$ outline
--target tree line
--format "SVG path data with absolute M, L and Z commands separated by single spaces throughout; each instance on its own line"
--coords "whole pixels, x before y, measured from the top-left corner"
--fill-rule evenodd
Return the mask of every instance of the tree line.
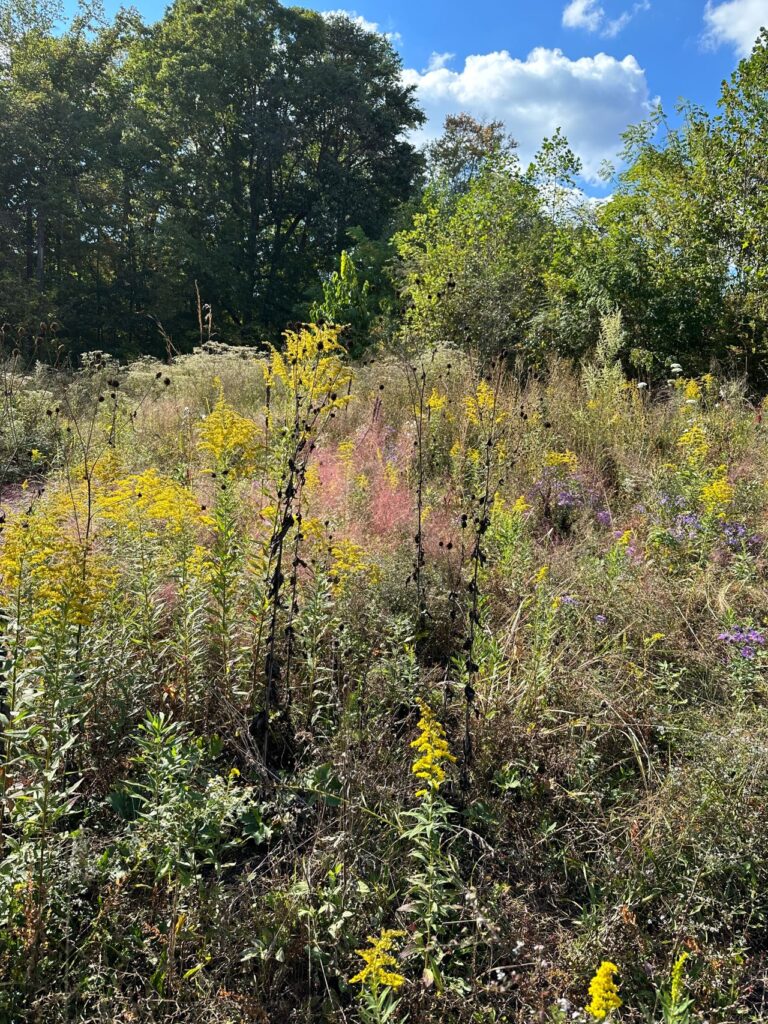
M 269 0 L 175 0 L 158 23 L 147 27 L 132 10 L 108 20 L 96 8 L 84 8 L 65 25 L 55 9 L 3 0 L 0 61 L 0 284 L 0 319 L 14 327 L 14 342 L 42 354 L 104 349 L 125 354 L 172 346 L 184 350 L 204 336 L 244 345 L 273 340 L 291 323 L 309 319 L 347 324 L 346 339 L 353 352 L 394 337 L 514 353 L 533 365 L 553 351 L 577 358 L 597 342 L 602 315 L 622 311 L 626 359 L 639 371 L 660 374 L 671 361 L 687 360 L 693 370 L 720 359 L 760 379 L 768 334 L 768 31 L 724 85 L 716 112 L 685 105 L 671 121 L 660 107 L 625 133 L 621 172 L 606 171 L 613 185 L 608 200 L 589 200 L 577 189 L 580 163 L 559 130 L 526 167 L 506 126 L 457 114 L 447 118 L 442 136 L 419 152 L 409 139 L 424 119 L 390 41 L 342 16 L 324 16 Z
M 0 310 L 3 320 L 35 333 L 41 320 L 57 321 L 57 334 L 73 346 L 132 351 L 153 345 L 159 320 L 167 336 L 188 342 L 198 320 L 198 296 L 215 310 L 226 338 L 248 343 L 275 333 L 306 310 L 306 299 L 321 274 L 331 270 L 353 226 L 377 238 L 395 209 L 413 194 L 422 160 L 403 135 L 423 121 L 410 90 L 400 83 L 401 62 L 387 40 L 342 17 L 325 17 L 268 0 L 175 0 L 159 23 L 146 27 L 134 12 L 122 11 L 110 22 L 94 9 L 84 9 L 63 28 L 54 11 L 4 8 L 0 105 Z

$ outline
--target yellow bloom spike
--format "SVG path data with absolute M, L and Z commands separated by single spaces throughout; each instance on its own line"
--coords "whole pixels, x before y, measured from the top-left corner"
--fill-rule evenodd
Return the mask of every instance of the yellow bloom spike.
M 613 962 L 603 961 L 589 986 L 590 1003 L 586 1006 L 586 1010 L 594 1019 L 602 1021 L 614 1010 L 620 1008 L 623 1004 L 618 992 L 618 988 L 613 977 L 618 973 L 619 969 Z
M 543 461 L 544 466 L 549 467 L 562 467 L 571 472 L 575 472 L 578 467 L 578 459 L 575 453 L 568 449 L 562 452 L 556 451 L 550 451 L 545 454 Z
M 704 430 L 700 423 L 695 422 L 678 437 L 677 446 L 685 455 L 689 463 L 698 463 L 704 460 L 709 452 L 709 444 Z
M 727 467 L 721 465 L 716 471 L 713 479 L 702 487 L 701 498 L 705 513 L 709 518 L 722 519 L 726 518 L 728 508 L 732 503 L 734 495 L 734 490 L 727 478 Z
M 211 456 L 216 468 L 230 471 L 239 476 L 248 476 L 255 470 L 260 447 L 258 443 L 259 429 L 254 421 L 240 415 L 228 404 L 221 393 L 213 409 L 203 422 L 199 431 L 198 450 Z
M 273 379 L 278 380 L 293 399 L 300 397 L 309 407 L 321 403 L 326 410 L 342 408 L 351 400 L 348 390 L 352 377 L 351 370 L 344 363 L 345 349 L 338 340 L 342 327 L 307 324 L 299 332 L 289 331 L 284 334 L 286 348 L 282 353 L 273 348 L 271 355 L 271 371 Z
M 416 795 L 420 797 L 426 795 L 430 790 L 436 792 L 446 777 L 444 763 L 456 763 L 456 757 L 451 753 L 442 724 L 436 720 L 431 710 L 424 702 L 420 702 L 421 717 L 418 726 L 421 732 L 420 736 L 410 744 L 420 755 L 412 764 L 412 773 L 427 783 L 427 788 L 420 789 Z
M 364 549 L 349 539 L 342 539 L 331 547 L 331 553 L 333 560 L 330 571 L 334 592 L 338 595 L 343 594 L 354 577 L 365 575 L 371 583 L 376 584 L 379 578 L 377 566 L 368 560 Z
M 686 962 L 689 958 L 690 954 L 685 950 L 678 958 L 672 968 L 671 975 L 671 987 L 670 991 L 672 1004 L 675 1006 L 680 1002 L 683 992 L 683 986 L 685 967 Z
M 504 419 L 506 415 L 498 410 L 497 395 L 495 391 L 484 379 L 478 383 L 474 394 L 465 397 L 464 402 L 465 411 L 468 422 L 474 425 L 479 425 L 485 422 L 490 422 L 495 409 L 494 423 L 499 425 Z
M 401 987 L 405 981 L 405 977 L 391 969 L 397 966 L 397 962 L 391 951 L 394 947 L 396 939 L 403 937 L 405 932 L 397 930 L 387 929 L 382 931 L 378 938 L 371 936 L 367 937 L 371 948 L 357 950 L 357 955 L 361 957 L 365 965 L 355 976 L 350 979 L 350 984 L 359 984 L 367 986 L 375 990 L 382 986 L 387 986 L 393 989 Z

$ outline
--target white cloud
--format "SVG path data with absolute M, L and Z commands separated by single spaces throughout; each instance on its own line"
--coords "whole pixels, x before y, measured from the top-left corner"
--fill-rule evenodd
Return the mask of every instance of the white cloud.
M 431 55 L 427 66 L 425 72 L 437 71 L 447 66 L 450 61 L 456 57 L 454 53 L 447 52 L 443 53 L 433 52 Z
M 605 17 L 605 12 L 596 0 L 570 0 L 563 12 L 562 22 L 565 27 L 572 28 L 582 28 L 593 32 L 599 29 Z
M 706 41 L 715 46 L 725 43 L 733 47 L 739 56 L 745 56 L 750 53 L 762 26 L 768 26 L 768 0 L 728 0 L 718 3 L 707 0 L 704 17 L 707 28 Z
M 597 0 L 569 0 L 562 13 L 562 23 L 564 27 L 584 30 L 592 32 L 598 32 L 605 37 L 613 38 L 619 34 L 637 14 L 650 9 L 650 0 L 637 0 L 632 7 L 624 11 L 615 18 L 608 17 L 605 10 Z
M 402 35 L 398 32 L 386 32 L 380 27 L 379 23 L 371 21 L 353 11 L 342 9 L 335 9 L 321 12 L 322 17 L 327 18 L 337 17 L 339 16 L 348 18 L 365 31 L 379 33 L 383 35 L 394 45 L 398 45 L 402 43 Z
M 561 127 L 575 152 L 582 158 L 586 177 L 595 180 L 602 160 L 616 158 L 620 133 L 629 125 L 645 117 L 649 107 L 649 94 L 645 72 L 632 55 L 620 60 L 602 53 L 572 61 L 557 49 L 536 48 L 523 60 L 513 57 L 506 50 L 467 57 L 461 71 L 455 71 L 443 66 L 420 72 L 410 68 L 404 72 L 405 82 L 416 87 L 418 100 L 428 115 L 428 124 L 419 134 L 419 142 L 439 135 L 446 114 L 464 111 L 478 118 L 501 120 L 519 143 L 521 161 L 526 162 L 532 158 L 544 136 L 552 135 L 557 127 Z

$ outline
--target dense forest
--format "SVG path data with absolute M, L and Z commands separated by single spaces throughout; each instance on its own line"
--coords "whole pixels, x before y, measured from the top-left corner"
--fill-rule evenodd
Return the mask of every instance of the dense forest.
M 411 90 L 400 83 L 401 61 L 387 40 L 341 16 L 327 17 L 267 0 L 173 3 L 159 23 L 146 27 L 134 12 L 121 12 L 112 22 L 87 9 L 66 24 L 44 6 L 4 7 L 0 99 L 0 319 L 15 329 L 14 344 L 47 358 L 97 349 L 118 353 L 189 351 L 211 317 L 220 341 L 257 345 L 277 340 L 287 325 L 315 319 L 349 322 L 355 351 L 406 328 L 424 340 L 519 353 L 533 363 L 550 350 L 577 356 L 595 345 L 601 315 L 620 307 L 630 350 L 659 374 L 670 360 L 689 358 L 704 370 L 713 356 L 759 376 L 768 318 L 766 264 L 768 38 L 764 35 L 724 88 L 716 114 L 686 106 L 669 122 L 660 109 L 626 132 L 622 166 L 608 201 L 589 202 L 575 187 L 581 165 L 559 131 L 526 168 L 515 155 L 514 125 L 479 124 L 460 112 L 448 119 L 443 136 L 418 153 L 407 137 L 423 120 Z
M 525 162 L 510 126 L 456 111 L 428 145 L 412 144 L 423 117 L 390 41 L 352 20 L 259 0 L 175 0 L 157 24 L 88 7 L 68 22 L 54 3 L 0 3 L 0 1024 L 764 1024 L 768 1019 L 768 144 L 768 30 L 736 69 L 713 112 L 688 106 L 627 128 L 618 169 L 606 167 L 607 199 L 585 196 L 579 159 L 558 130 Z

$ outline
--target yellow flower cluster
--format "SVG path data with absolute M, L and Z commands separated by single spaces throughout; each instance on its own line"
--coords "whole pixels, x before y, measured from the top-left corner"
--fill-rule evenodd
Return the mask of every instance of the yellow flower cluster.
M 531 507 L 524 496 L 519 496 L 510 507 L 504 498 L 496 491 L 491 507 L 491 517 L 492 521 L 505 515 L 510 515 L 516 518 L 520 518 L 530 511 Z
M 339 458 L 344 465 L 348 467 L 352 464 L 354 457 L 356 446 L 353 441 L 346 441 L 339 444 L 337 451 L 338 451 Z
M 574 452 L 567 450 L 563 452 L 550 451 L 545 454 L 543 461 L 544 466 L 549 467 L 562 467 L 572 472 L 576 470 L 578 466 L 578 459 Z
M 701 488 L 701 501 L 706 515 L 711 518 L 722 519 L 726 518 L 728 508 L 732 503 L 734 495 L 734 490 L 727 478 L 727 470 L 726 466 L 720 466 L 716 471 L 713 479 Z
M 701 397 L 701 388 L 697 380 L 692 378 L 685 382 L 684 390 L 685 398 L 690 401 L 698 401 Z
M 682 450 L 685 456 L 690 463 L 699 463 L 705 459 L 709 451 L 709 445 L 703 428 L 700 423 L 695 422 L 677 439 L 677 447 Z
M 420 797 L 425 795 L 430 791 L 436 792 L 446 777 L 444 765 L 449 762 L 455 763 L 457 759 L 450 750 L 442 724 L 436 720 L 432 711 L 424 702 L 420 702 L 421 717 L 418 724 L 420 736 L 410 744 L 420 755 L 411 766 L 413 774 L 427 783 L 427 788 L 420 789 L 416 795 Z
M 384 477 L 389 487 L 393 489 L 399 485 L 399 475 L 397 467 L 393 462 L 387 461 L 384 467 Z
M 140 474 L 131 475 L 117 480 L 109 492 L 97 495 L 96 508 L 101 518 L 118 529 L 126 529 L 149 538 L 156 537 L 162 532 L 177 534 L 184 532 L 203 521 L 197 501 L 191 491 L 152 468 Z
M 338 339 L 343 328 L 338 326 L 321 326 L 309 323 L 299 331 L 289 331 L 285 333 L 285 352 L 272 348 L 270 364 L 266 372 L 267 383 L 271 385 L 279 380 L 293 399 L 299 397 L 310 407 L 320 402 L 328 409 L 341 408 L 349 402 L 350 396 L 346 393 L 352 378 L 351 371 L 342 361 L 345 351 Z
M 201 424 L 199 432 L 198 450 L 212 457 L 216 471 L 225 471 L 244 477 L 253 473 L 257 465 L 260 448 L 258 441 L 259 429 L 254 421 L 238 414 L 225 400 L 220 387 L 218 398 L 213 409 Z
M 430 411 L 434 413 L 438 413 L 445 407 L 447 400 L 447 396 L 444 394 L 440 394 L 436 388 L 433 389 L 427 401 L 427 405 Z
M 338 595 L 345 591 L 352 577 L 365 573 L 373 583 L 377 581 L 377 571 L 376 566 L 369 562 L 362 547 L 349 539 L 343 539 L 332 546 L 331 553 L 333 560 L 330 570 L 334 585 L 334 592 Z
M 474 395 L 466 396 L 464 403 L 468 421 L 475 426 L 489 420 L 497 406 L 497 396 L 495 391 L 484 379 L 478 383 Z M 495 418 L 495 424 L 502 421 L 503 415 L 497 411 Z
M 683 951 L 678 958 L 672 968 L 671 975 L 671 982 L 670 995 L 673 1006 L 677 1006 L 680 1002 L 683 991 L 683 986 L 685 965 L 690 955 L 687 951 Z
M 588 1013 L 597 1020 L 604 1020 L 610 1012 L 621 1007 L 622 1003 L 614 977 L 618 972 L 618 968 L 613 962 L 603 961 L 589 986 L 590 1003 L 585 1007 Z
M 74 539 L 85 532 L 88 513 L 85 489 L 81 486 L 72 492 L 54 491 L 35 506 L 31 513 L 18 515 L 10 520 L 4 532 L 4 541 L 0 549 L 0 590 L 6 598 L 33 627 L 84 626 L 91 621 L 101 598 L 111 585 L 114 576 L 103 557 L 94 553 L 84 539 Z
M 387 986 L 393 989 L 398 989 L 405 983 L 405 977 L 391 969 L 397 966 L 397 962 L 391 951 L 394 947 L 396 939 L 403 937 L 406 933 L 398 930 L 384 929 L 378 938 L 371 936 L 367 939 L 371 948 L 357 950 L 357 955 L 361 957 L 365 965 L 355 976 L 350 979 L 350 984 L 359 984 L 367 986 L 375 991 L 382 986 Z

